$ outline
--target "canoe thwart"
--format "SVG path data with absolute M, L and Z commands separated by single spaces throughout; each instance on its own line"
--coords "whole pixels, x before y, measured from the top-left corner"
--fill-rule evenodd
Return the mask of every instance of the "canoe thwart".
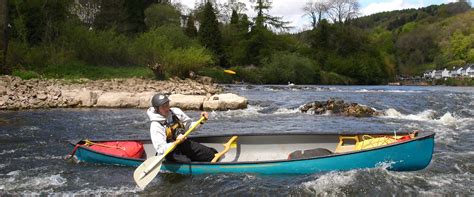
M 230 148 L 235 148 L 236 146 L 235 140 L 236 141 L 238 137 L 239 136 L 232 136 L 228 142 L 224 144 L 223 143 L 224 149 L 224 150 L 214 155 L 216 156 L 214 157 L 211 162 L 214 163 L 218 161 L 222 156 L 230 150 Z

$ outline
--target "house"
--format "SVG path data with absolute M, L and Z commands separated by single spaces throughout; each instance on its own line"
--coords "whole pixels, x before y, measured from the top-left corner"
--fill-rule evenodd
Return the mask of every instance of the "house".
M 462 76 L 462 75 L 464 71 L 463 69 L 464 69 L 463 67 L 460 67 L 456 69 L 455 67 L 452 72 L 451 77 L 458 77 Z
M 427 79 L 435 77 L 434 76 L 434 74 L 435 70 L 428 70 L 423 73 L 423 78 Z
M 466 65 L 464 72 L 464 76 L 472 78 L 474 78 L 474 64 L 472 64 L 467 66 Z
M 440 70 L 435 70 L 434 73 L 434 77 L 432 78 L 437 79 L 441 79 L 442 77 L 442 72 L 444 71 Z
M 441 71 L 441 77 L 444 78 L 449 78 L 450 76 L 450 71 L 445 68 L 445 69 Z

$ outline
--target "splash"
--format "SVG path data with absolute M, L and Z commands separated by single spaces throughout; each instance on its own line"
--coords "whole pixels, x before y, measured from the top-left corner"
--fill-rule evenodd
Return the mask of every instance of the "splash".
M 424 121 L 433 120 L 435 116 L 436 112 L 433 110 L 426 110 L 422 112 L 417 114 L 413 114 L 405 115 L 399 112 L 396 109 L 390 108 L 384 112 L 385 116 L 382 117 L 392 118 L 396 118 L 410 120 Z
M 356 176 L 357 170 L 350 170 L 352 171 L 340 172 L 330 172 L 321 176 L 315 180 L 310 181 L 302 184 L 303 189 L 310 193 L 314 193 L 320 195 L 326 195 L 330 194 L 343 195 L 344 193 L 343 189 L 353 184 L 357 181 Z
M 3 184 L 2 186 L 3 190 L 8 190 L 29 189 L 33 188 L 37 190 L 43 190 L 49 188 L 56 188 L 62 186 L 68 181 L 59 174 L 39 176 L 30 178 L 25 176 L 20 177 L 21 171 L 14 171 L 7 174 L 8 178 L 0 178 L 0 180 Z
M 274 114 L 293 114 L 298 113 L 300 112 L 299 108 L 292 109 L 284 108 L 280 108 L 273 113 Z

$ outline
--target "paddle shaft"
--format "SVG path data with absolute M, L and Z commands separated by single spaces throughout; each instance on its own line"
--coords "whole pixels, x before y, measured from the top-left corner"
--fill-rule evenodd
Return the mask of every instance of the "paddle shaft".
M 201 122 L 205 120 L 206 119 L 204 116 L 200 118 L 192 127 L 188 129 L 184 135 L 184 137 L 187 137 L 197 126 L 201 124 Z M 157 162 L 156 162 L 151 165 L 144 171 L 144 175 L 148 174 L 149 172 L 155 168 L 155 166 L 156 166 L 162 162 L 162 160 L 157 160 Z M 176 143 L 173 143 L 165 152 L 162 157 L 163 158 L 175 149 L 177 145 Z

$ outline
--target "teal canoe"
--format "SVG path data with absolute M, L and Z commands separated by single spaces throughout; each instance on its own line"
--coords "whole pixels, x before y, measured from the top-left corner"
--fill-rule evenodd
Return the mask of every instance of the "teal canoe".
M 270 134 L 239 134 L 237 140 L 228 148 L 230 148 L 218 162 L 201 162 L 179 163 L 164 162 L 162 166 L 161 171 L 183 174 L 234 173 L 279 174 L 308 174 L 326 171 L 381 167 L 386 167 L 390 170 L 399 171 L 409 171 L 425 169 L 430 163 L 434 147 L 434 132 L 417 132 L 412 138 L 395 140 L 393 133 L 365 134 L 361 133 L 353 134 L 298 133 Z M 78 161 L 83 162 L 129 166 L 138 166 L 148 157 L 156 155 L 150 140 L 134 140 L 144 144 L 144 155 L 139 159 L 116 156 L 93 150 L 84 144 L 84 140 L 69 143 L 72 147 L 76 147 L 74 156 Z M 233 135 L 207 136 L 191 136 L 187 138 L 214 148 L 220 152 L 224 151 L 224 145 Z M 116 141 L 131 141 L 127 140 L 89 140 L 96 143 Z M 404 135 L 399 134 L 397 139 Z M 391 142 L 385 142 L 388 138 Z M 372 144 L 365 143 L 370 141 Z

